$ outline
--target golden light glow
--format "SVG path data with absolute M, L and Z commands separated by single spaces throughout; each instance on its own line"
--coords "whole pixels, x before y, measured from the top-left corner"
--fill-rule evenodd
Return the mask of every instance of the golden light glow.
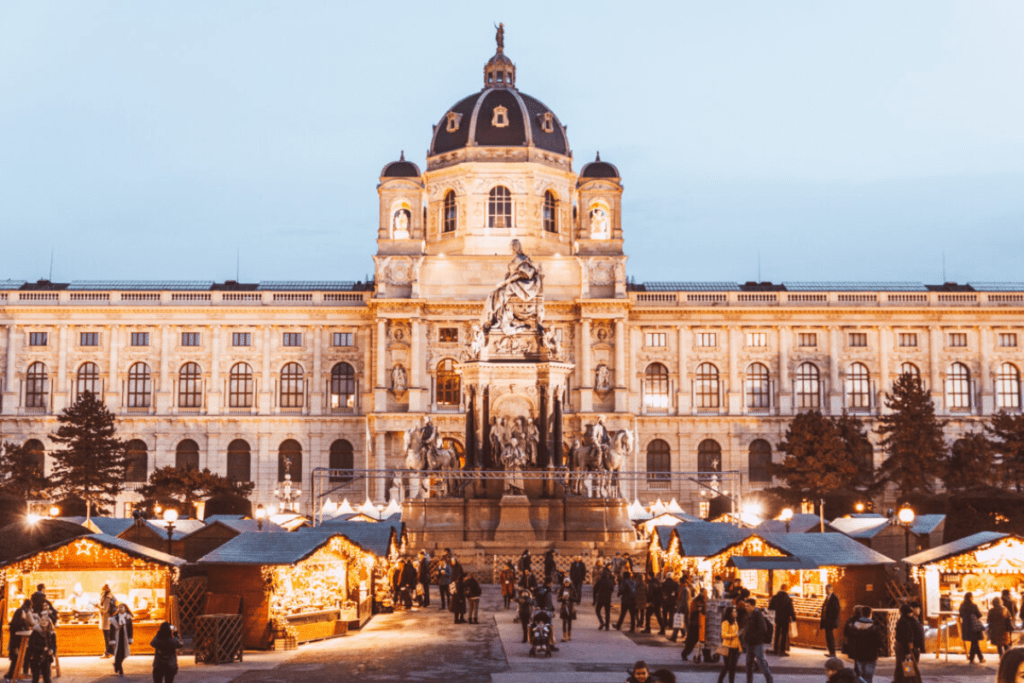
M 177 510 L 172 508 L 170 508 L 163 511 L 163 519 L 170 524 L 176 522 L 179 517 Z
M 781 511 L 779 519 L 784 522 L 788 522 L 792 520 L 794 516 L 794 512 L 792 508 L 787 507 Z
M 905 506 L 898 511 L 898 518 L 901 523 L 908 526 L 913 523 L 916 516 L 912 508 Z

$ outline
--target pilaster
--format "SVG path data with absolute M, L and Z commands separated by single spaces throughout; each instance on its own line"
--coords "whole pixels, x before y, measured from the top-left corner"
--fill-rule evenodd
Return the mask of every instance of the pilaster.
M 777 391 L 777 403 L 779 415 L 793 415 L 794 398 L 792 391 L 792 383 L 789 372 L 790 352 L 792 345 L 792 328 L 788 326 L 778 326 L 778 370 L 779 381 Z
M 588 413 L 593 411 L 593 388 L 594 380 L 591 366 L 592 360 L 591 321 L 584 318 L 581 323 L 580 346 L 580 412 Z M 616 376 L 622 371 L 616 366 Z
M 5 379 L 3 389 L 3 413 L 10 415 L 16 414 L 19 406 L 19 392 L 16 368 L 17 364 L 17 356 L 19 341 L 19 332 L 17 324 L 8 324 L 7 329 L 7 351 Z

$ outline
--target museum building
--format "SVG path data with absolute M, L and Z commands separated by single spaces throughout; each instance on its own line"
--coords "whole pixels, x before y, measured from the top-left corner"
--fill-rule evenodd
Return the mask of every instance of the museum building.
M 463 451 L 468 398 L 462 375 L 488 296 L 505 277 L 511 240 L 516 240 L 542 274 L 544 325 L 557 340 L 572 368 L 562 392 L 566 444 L 603 414 L 609 428 L 637 430 L 634 468 L 651 474 L 639 483 L 639 498 L 674 497 L 695 514 L 703 498 L 695 480 L 657 477 L 658 472 L 739 473 L 731 485 L 741 493 L 771 485 L 767 467 L 793 415 L 802 410 L 857 414 L 873 427 L 892 382 L 903 372 L 920 376 L 952 438 L 997 410 L 1020 411 L 1024 283 L 793 282 L 777 283 L 681 282 L 633 283 L 627 281 L 622 177 L 615 165 L 597 158 L 576 171 L 564 124 L 544 103 L 518 90 L 516 68 L 500 46 L 484 68 L 482 89 L 453 104 L 434 126 L 424 171 L 403 156 L 380 171 L 375 278 L 372 282 L 260 282 L 0 281 L 0 439 L 27 444 L 47 461 L 57 415 L 83 391 L 96 392 L 115 415 L 133 458 L 118 515 L 128 513 L 137 491 L 155 468 L 170 465 L 205 467 L 234 479 L 255 482 L 254 502 L 273 503 L 272 493 L 287 473 L 305 490 L 302 505 L 309 510 L 313 468 L 385 470 L 404 466 L 403 435 L 429 415 L 449 447 Z M 533 415 L 540 409 L 536 386 L 510 386 Z M 384 480 L 375 481 L 371 494 L 379 503 L 389 494 Z

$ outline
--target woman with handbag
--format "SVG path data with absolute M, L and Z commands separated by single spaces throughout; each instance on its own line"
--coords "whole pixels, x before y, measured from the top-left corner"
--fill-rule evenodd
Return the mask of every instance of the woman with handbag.
M 968 661 L 972 664 L 976 655 L 980 663 L 984 663 L 985 659 L 982 654 L 979 643 L 985 633 L 981 623 L 981 612 L 973 600 L 972 592 L 966 592 L 959 610 L 961 634 L 962 639 L 965 643 L 969 643 Z
M 1001 598 L 992 599 L 992 606 L 987 615 L 988 633 L 988 639 L 996 647 L 1000 659 L 1009 647 L 1012 628 L 1012 620 L 1009 610 L 1003 606 Z
M 716 652 L 724 657 L 723 667 L 718 677 L 718 683 L 723 683 L 725 676 L 729 675 L 729 683 L 734 683 L 737 663 L 739 655 L 740 645 L 738 626 L 736 622 L 734 607 L 730 606 L 725 609 L 722 617 L 721 630 L 721 644 Z
M 920 683 L 920 678 L 917 667 L 917 662 L 923 649 L 920 642 L 918 624 L 913 615 L 913 610 L 907 603 L 900 606 L 900 616 L 895 628 L 895 644 L 894 648 L 895 662 L 894 683 Z

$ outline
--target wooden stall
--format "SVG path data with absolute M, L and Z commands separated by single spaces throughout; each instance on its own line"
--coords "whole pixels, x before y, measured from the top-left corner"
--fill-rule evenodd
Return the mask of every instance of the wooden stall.
M 109 584 L 117 600 L 128 605 L 134 616 L 134 654 L 153 652 L 149 644 L 161 622 L 168 620 L 168 597 L 184 560 L 113 536 L 94 534 L 57 543 L 27 556 L 7 560 L 0 565 L 3 577 L 3 642 L 7 643 L 7 626 L 15 610 L 40 582 L 46 585 L 46 595 L 59 613 L 57 635 L 59 652 L 63 655 L 101 655 L 104 651 L 104 639 L 99 629 L 100 618 L 98 608 L 103 583 Z
M 730 524 L 713 522 L 693 521 L 678 524 L 672 527 L 662 526 L 654 527 L 648 547 L 649 560 L 648 565 L 656 574 L 661 572 L 676 573 L 684 572 L 692 575 L 710 585 L 712 576 L 704 576 L 706 568 L 704 560 L 747 538 L 753 532 Z
M 118 537 L 152 549 L 164 552 L 168 551 L 168 540 L 167 523 L 161 520 L 146 520 L 142 518 L 133 520 L 132 524 L 116 535 Z M 205 526 L 202 521 L 193 519 L 180 519 L 175 522 L 171 533 L 170 548 L 171 553 L 176 556 L 183 556 L 183 539 L 189 534 Z
M 182 555 L 189 562 L 195 562 L 242 533 L 262 531 L 268 533 L 282 533 L 286 530 L 269 520 L 264 521 L 261 529 L 259 524 L 256 520 L 242 519 L 217 519 L 208 523 L 185 536 L 181 539 Z

